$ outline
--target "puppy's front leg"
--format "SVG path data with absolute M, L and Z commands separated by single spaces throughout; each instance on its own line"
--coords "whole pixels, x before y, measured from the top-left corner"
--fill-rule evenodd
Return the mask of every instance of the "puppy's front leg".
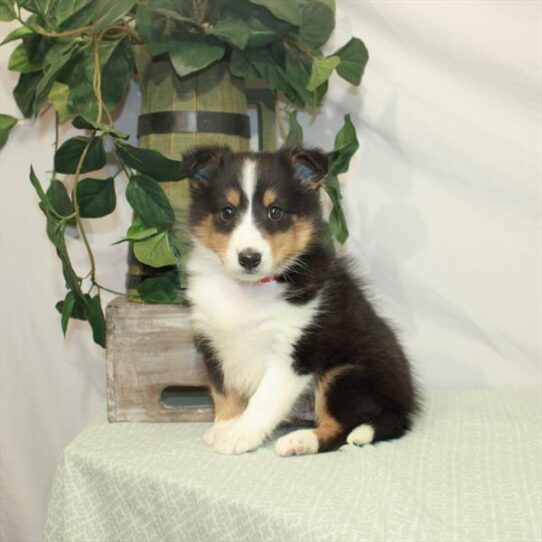
M 240 454 L 254 449 L 261 445 L 265 439 L 289 413 L 298 398 L 311 380 L 311 376 L 301 376 L 295 373 L 290 365 L 281 361 L 269 365 L 258 387 L 250 399 L 246 409 L 236 422 L 224 432 L 217 436 L 213 446 L 217 452 L 228 454 Z
M 210 385 L 210 389 L 213 400 L 215 416 L 214 423 L 212 427 L 208 429 L 204 436 L 204 441 L 210 446 L 214 445 L 216 439 L 216 435 L 227 430 L 230 426 L 234 424 L 246 407 L 246 400 L 233 391 L 229 391 L 223 390 L 223 392 L 218 391 L 214 385 Z

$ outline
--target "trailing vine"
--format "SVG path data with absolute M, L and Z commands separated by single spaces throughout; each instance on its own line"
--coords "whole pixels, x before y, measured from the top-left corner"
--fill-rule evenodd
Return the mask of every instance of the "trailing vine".
M 115 128 L 115 118 L 123 104 L 131 77 L 137 76 L 134 47 L 143 47 L 146 55 L 168 55 L 179 77 L 189 77 L 218 61 L 227 62 L 230 73 L 247 81 L 261 79 L 277 94 L 277 120 L 282 139 L 290 146 L 303 144 L 303 132 L 296 113 L 302 109 L 316 115 L 326 94 L 329 78 L 334 72 L 353 85 L 359 85 L 369 55 L 361 39 L 353 38 L 331 55 L 325 56 L 321 49 L 334 28 L 335 0 L 161 0 L 116 0 L 110 3 L 97 0 L 73 0 L 69 2 L 46 0 L 0 0 L 0 20 L 20 23 L 1 43 L 20 42 L 9 58 L 9 69 L 20 74 L 13 95 L 24 117 L 36 117 L 52 106 L 55 112 L 54 166 L 46 191 L 31 167 L 30 178 L 46 220 L 47 233 L 60 259 L 67 288 L 66 298 L 57 303 L 64 334 L 70 317 L 89 321 L 95 342 L 105 346 L 105 324 L 100 292 L 120 293 L 98 283 L 95 256 L 85 228 L 85 220 L 104 217 L 116 208 L 115 177 L 123 171 L 129 180 L 125 194 L 137 217 L 120 242 L 130 242 L 139 261 L 154 268 L 175 264 L 182 257 L 173 237 L 174 212 L 159 182 L 183 178 L 182 161 L 169 159 L 156 151 L 134 147 L 126 142 L 128 136 Z M 329 218 L 330 231 L 341 244 L 349 235 L 342 208 L 338 175 L 345 172 L 358 145 L 354 127 L 348 114 L 336 138 L 330 173 L 324 186 L 333 206 Z M 136 293 L 144 302 L 169 303 L 177 296 L 177 280 L 174 272 L 168 274 L 142 282 Z M 76 227 L 87 252 L 89 272 L 82 278 L 74 271 L 65 241 L 65 229 Z M 104 140 L 110 137 L 119 168 L 116 175 L 103 179 L 87 175 L 106 166 Z M 19 119 L 0 114 L 0 149 Z M 70 121 L 82 134 L 59 143 L 59 124 Z M 73 177 L 73 189 L 69 194 L 61 175 Z

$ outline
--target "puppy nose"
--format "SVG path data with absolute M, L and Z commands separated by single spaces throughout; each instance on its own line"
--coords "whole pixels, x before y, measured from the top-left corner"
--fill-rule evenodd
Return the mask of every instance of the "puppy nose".
M 253 269 L 257 268 L 261 261 L 261 254 L 251 249 L 247 249 L 240 252 L 238 256 L 239 264 L 245 269 L 249 271 L 253 270 Z

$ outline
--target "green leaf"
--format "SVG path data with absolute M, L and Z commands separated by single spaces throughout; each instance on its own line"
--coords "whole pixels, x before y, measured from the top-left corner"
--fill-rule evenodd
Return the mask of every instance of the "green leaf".
M 197 41 L 181 40 L 171 44 L 169 50 L 171 61 L 174 68 L 178 75 L 182 77 L 198 71 L 208 66 L 223 57 L 225 50 L 224 45 L 217 41 L 207 41 L 201 40 Z
M 105 166 L 106 162 L 106 155 L 101 137 L 96 137 L 92 139 L 85 137 L 75 137 L 64 142 L 55 154 L 54 163 L 55 170 L 60 173 L 71 174 L 76 173 L 77 167 L 82 154 L 90 140 L 90 145 L 81 167 L 81 173 L 97 170 Z
M 105 105 L 110 111 L 114 111 L 124 99 L 128 90 L 129 83 L 134 71 L 134 63 L 133 54 L 129 40 L 126 39 L 121 41 L 117 47 L 113 50 L 102 71 L 102 94 Z
M 126 198 L 134 210 L 144 223 L 152 227 L 168 226 L 173 223 L 175 218 L 173 210 L 169 201 L 162 187 L 153 179 L 147 176 L 141 175 L 133 175 L 128 184 L 126 191 Z
M 154 150 L 135 147 L 117 140 L 115 143 L 117 151 L 119 157 L 125 165 L 145 175 L 147 175 L 158 181 L 168 181 L 177 180 L 183 178 L 183 170 L 181 161 L 168 159 L 160 153 Z
M 251 33 L 251 28 L 244 20 L 233 18 L 224 18 L 212 26 L 208 33 L 221 39 L 242 50 L 247 46 Z
M 329 217 L 329 226 L 331 231 L 338 241 L 342 244 L 347 240 L 349 234 L 347 225 L 341 203 L 342 196 L 341 195 L 339 182 L 336 176 L 329 175 L 324 184 L 324 188 L 329 196 L 333 206 L 332 210 Z
M 298 97 L 294 102 L 298 105 L 304 106 L 312 101 L 313 97 L 310 91 L 306 90 L 312 68 L 312 59 L 293 47 L 287 47 L 285 57 L 286 75 L 290 83 Z
M 106 179 L 102 179 L 88 178 L 78 182 L 76 188 L 77 196 L 77 200 L 81 217 L 86 218 L 99 218 L 110 214 L 116 208 L 116 195 L 114 185 L 114 179 L 111 177 Z
M 34 33 L 34 31 L 26 26 L 22 26 L 17 28 L 8 34 L 0 44 L 1 45 L 14 41 L 18 39 L 21 39 Z
M 100 49 L 100 67 L 102 71 L 102 80 L 103 78 L 103 72 L 106 66 L 115 54 L 119 46 L 124 43 L 125 40 L 118 39 L 116 40 L 106 40 L 101 42 Z M 90 49 L 86 49 L 84 52 L 85 54 L 82 60 L 82 65 L 88 78 L 92 80 L 94 73 L 94 69 L 95 65 L 94 60 L 94 52 Z
M 229 69 L 231 73 L 235 76 L 250 80 L 254 80 L 259 78 L 259 73 L 254 66 L 252 66 L 245 53 L 239 50 L 234 48 L 232 52 L 229 65 Z
M 91 327 L 94 341 L 101 346 L 105 348 L 106 330 L 105 319 L 101 305 L 101 301 L 99 295 L 92 297 L 88 294 L 83 294 L 79 288 L 76 290 L 70 290 L 63 301 L 59 301 L 55 306 L 57 310 L 63 315 L 61 320 L 64 336 L 66 332 L 69 318 L 74 318 L 79 320 L 88 321 Z
M 19 7 L 29 11 L 33 13 L 38 13 L 43 14 L 43 6 L 46 2 L 40 0 L 16 0 Z M 11 0 L 7 0 L 7 3 L 14 2 Z M 0 4 L 1 2 L 3 0 L 0 0 Z
M 327 81 L 333 72 L 333 71 L 340 63 L 339 57 L 335 56 L 328 57 L 315 57 L 313 61 L 311 75 L 306 87 L 310 91 L 314 91 L 318 87 Z
M 92 297 L 84 309 L 87 320 L 88 320 L 92 330 L 94 342 L 105 348 L 106 344 L 106 327 L 104 314 L 101 306 L 101 302 L 99 294 Z
M 78 48 L 77 43 L 72 42 L 55 44 L 47 53 L 46 60 L 47 67 L 44 72 L 43 76 L 36 87 L 36 94 L 33 106 L 33 110 L 34 114 L 38 114 L 42 104 L 46 100 L 56 78 L 72 57 L 76 52 Z
M 136 27 L 139 34 L 143 39 L 143 42 L 148 45 L 158 42 L 165 42 L 169 39 L 166 31 L 165 31 L 168 20 L 163 17 L 157 17 L 155 12 L 149 7 L 140 3 L 137 7 L 136 18 Z M 153 7 L 155 3 L 153 0 Z
M 69 216 L 74 213 L 74 207 L 65 186 L 60 180 L 52 180 L 48 189 L 46 195 L 56 213 L 64 217 Z
M 300 7 L 295 0 L 250 0 L 251 3 L 265 7 L 277 18 L 292 24 L 296 26 L 300 26 L 302 20 Z
M 177 260 L 169 242 L 169 238 L 167 232 L 162 232 L 154 236 L 144 240 L 134 242 L 133 247 L 136 258 L 141 262 L 152 267 L 158 268 L 164 266 L 176 264 Z
M 337 73 L 345 80 L 354 85 L 359 85 L 367 63 L 369 58 L 368 51 L 363 42 L 357 38 L 352 38 L 349 42 L 334 53 L 334 56 L 338 56 L 341 62 L 337 69 Z
M 40 71 L 44 68 L 42 64 L 35 64 L 31 63 L 28 57 L 27 49 L 24 44 L 19 44 L 13 51 L 9 59 L 8 68 L 10 71 L 14 71 L 22 73 L 30 73 Z
M 347 223 L 345 218 L 341 207 L 334 206 L 330 214 L 329 219 L 329 226 L 333 234 L 340 243 L 344 244 L 348 238 L 349 234 Z
M 143 223 L 143 222 L 140 218 L 136 216 L 131 226 L 127 229 L 126 237 L 112 244 L 114 245 L 130 241 L 138 241 L 149 238 L 155 235 L 159 232 L 158 228 L 154 227 L 150 227 Z
M 93 0 L 85 5 L 74 14 L 66 19 L 62 26 L 63 30 L 75 29 L 92 23 L 92 27 L 88 32 L 96 33 L 106 28 L 116 21 L 123 18 L 135 5 L 136 0 L 115 0 L 114 2 L 106 0 Z
M 73 126 L 79 129 L 96 130 L 111 134 L 114 138 L 128 139 L 129 135 L 123 132 L 121 132 L 111 127 L 106 124 L 90 120 L 79 114 L 72 122 Z
M 334 157 L 330 168 L 330 172 L 333 176 L 347 171 L 352 157 L 358 149 L 359 145 L 356 134 L 355 128 L 351 121 L 350 115 L 346 115 L 344 118 L 344 125 L 338 133 L 335 139 L 334 150 Z
M 317 48 L 327 42 L 332 32 L 335 25 L 335 19 L 333 11 L 330 7 L 321 1 L 314 0 L 304 5 L 302 10 L 301 23 L 299 35 L 299 40 L 304 45 L 313 48 Z
M 4 114 L 0 114 L 0 150 L 4 146 L 7 140 L 9 133 L 13 127 L 17 124 L 17 119 L 9 115 Z
M 133 55 L 128 39 L 119 40 L 102 40 L 99 54 L 100 60 L 102 97 L 106 107 L 113 112 L 125 98 L 129 82 L 133 72 Z M 71 109 L 79 113 L 88 119 L 97 117 L 97 104 L 93 87 L 94 65 L 94 54 L 92 48 L 87 48 L 76 52 L 58 78 L 70 87 L 70 95 L 69 102 Z
M 69 100 L 70 87 L 66 84 L 55 81 L 52 86 L 48 96 L 48 99 L 51 103 L 57 114 L 60 122 L 64 122 L 68 118 L 74 114 L 74 112 L 70 105 Z
M 80 305 L 75 303 L 70 313 L 70 318 L 72 318 L 84 321 L 87 319 Z M 57 302 L 55 306 L 56 310 L 62 315 L 64 312 L 64 305 L 66 300 L 62 300 Z M 76 300 L 77 297 L 71 290 L 67 295 L 71 292 Z M 90 297 L 88 294 L 83 294 L 89 299 L 90 301 Z
M 150 227 L 143 223 L 143 222 L 140 218 L 136 216 L 132 224 L 128 229 L 125 237 L 112 244 L 115 245 L 125 242 L 132 241 L 138 241 L 149 238 L 155 235 L 159 232 L 158 228 L 154 227 Z
M 41 202 L 47 208 L 52 210 L 52 207 L 48 200 L 39 180 L 35 174 L 32 166 L 31 165 L 29 178 Z
M 102 0 L 102 2 L 96 1 L 92 4 L 95 6 L 92 20 L 93 22 L 92 32 L 96 33 L 106 28 L 116 21 L 123 18 L 134 6 L 137 0 L 115 0 L 115 2 L 105 2 Z
M 177 293 L 177 274 L 174 270 L 158 277 L 147 278 L 138 285 L 137 291 L 143 302 L 154 304 L 167 304 L 171 303 L 176 299 Z
M 64 0 L 55 3 L 54 16 L 57 25 L 60 26 L 67 20 L 72 17 L 77 13 L 81 11 L 85 6 L 89 4 L 92 0 Z
M 25 73 L 20 75 L 19 80 L 13 92 L 14 97 L 16 102 L 24 117 L 28 118 L 32 116 L 33 109 L 33 105 L 35 97 L 36 87 L 42 75 L 41 73 Z
M 336 11 L 336 0 L 319 0 L 327 6 L 329 7 L 329 8 L 332 12 L 334 17 L 335 17 Z
M 182 2 L 179 0 L 152 0 L 146 8 L 158 14 L 172 19 L 178 22 L 197 24 L 190 15 L 191 11 L 189 12 L 183 9 Z M 192 10 L 192 5 L 190 2 L 190 10 Z
M 29 61 L 34 64 L 45 64 L 46 57 L 51 45 L 51 39 L 38 34 L 33 34 L 23 39 L 23 43 L 26 47 Z
M 14 19 L 16 14 L 14 7 L 14 3 L 13 0 L 0 0 L 0 21 L 8 22 Z
M 295 103 L 299 105 L 299 100 L 296 93 L 289 80 L 285 71 L 279 64 L 272 61 L 270 51 L 265 49 L 248 50 L 248 57 L 251 63 L 256 69 L 260 75 L 272 89 L 278 90 L 282 92 Z
M 273 16 L 268 10 L 261 6 L 248 4 L 242 6 L 236 14 L 244 19 L 250 28 L 250 33 L 247 48 L 257 48 L 277 41 L 279 37 L 286 34 L 292 28 L 290 24 L 280 20 Z
M 61 321 L 62 330 L 65 337 L 69 319 L 70 319 L 75 305 L 76 299 L 74 293 L 70 290 L 67 294 L 62 304 L 62 308 L 61 312 L 62 316 Z
M 97 105 L 93 87 L 93 75 L 94 59 L 92 49 L 85 49 L 73 57 L 61 75 L 60 81 L 66 84 L 70 87 L 70 91 L 68 104 L 71 110 L 81 114 L 89 118 L 95 118 L 97 115 Z M 102 52 L 103 48 L 100 46 L 100 59 L 102 59 Z
M 134 241 L 146 239 L 158 233 L 158 229 L 155 227 L 150 227 L 143 222 L 140 217 L 135 217 L 135 218 L 131 226 L 128 228 L 126 238 L 128 240 Z
M 289 126 L 289 131 L 287 136 L 286 145 L 293 148 L 294 147 L 301 146 L 303 143 L 303 131 L 297 120 L 297 110 L 293 110 L 288 114 Z

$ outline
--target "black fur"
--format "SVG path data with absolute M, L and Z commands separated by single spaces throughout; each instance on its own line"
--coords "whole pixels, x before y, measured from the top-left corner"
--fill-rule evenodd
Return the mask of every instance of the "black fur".
M 370 423 L 375 429 L 374 441 L 385 440 L 402 436 L 411 427 L 413 415 L 419 410 L 416 392 L 408 361 L 394 332 L 384 319 L 378 315 L 350 270 L 350 265 L 345 259 L 332 257 L 318 243 L 303 257 L 318 264 L 311 266 L 311 273 L 292 278 L 290 289 L 296 303 L 300 294 L 305 302 L 311 299 L 307 292 L 323 292 L 323 310 L 295 346 L 295 370 L 301 374 L 314 374 L 319 378 L 333 368 L 344 365 L 353 366 L 334 380 L 327 392 L 327 409 L 330 415 L 341 423 L 344 432 L 326 445 L 327 449 L 333 449 L 342 444 L 347 434 L 362 423 Z
M 328 156 L 315 149 L 283 149 L 277 153 L 233 153 L 227 148 L 212 147 L 196 150 L 185 157 L 191 181 L 193 203 L 191 207 L 190 218 L 193 227 L 210 214 L 214 215 L 215 227 L 221 231 L 234 227 L 235 221 L 227 225 L 219 219 L 219 211 L 226 204 L 225 191 L 229 188 L 239 188 L 238 178 L 243 160 L 248 156 L 258 161 L 258 186 L 255 201 L 255 216 L 261 228 L 271 233 L 289 229 L 294 216 L 309 220 L 314 226 L 313 238 L 303 253 L 297 256 L 298 265 L 288 268 L 277 280 L 286 284 L 285 299 L 292 304 L 306 304 L 321 293 L 323 297 L 322 310 L 294 347 L 294 369 L 299 374 L 313 374 L 318 382 L 331 370 L 344 366 L 349 367 L 332 380 L 326 393 L 327 412 L 341 425 L 342 432 L 329 442 L 321 443 L 320 450 L 334 449 L 344 443 L 348 433 L 361 424 L 370 423 L 375 431 L 374 441 L 401 437 L 410 427 L 419 405 L 409 363 L 393 330 L 375 310 L 352 271 L 349 262 L 330 253 L 324 240 L 323 222 L 318 189 L 327 172 Z M 205 357 L 213 382 L 220 392 L 222 384 L 220 366 L 209 340 L 199 337 L 198 347 Z M 268 187 L 277 193 L 277 204 L 286 211 L 284 219 L 275 223 L 268 220 L 263 204 L 257 204 Z M 247 201 L 241 201 L 240 206 L 247 206 Z
M 220 393 L 224 394 L 224 379 L 220 361 L 209 339 L 200 335 L 195 335 L 194 340 L 197 349 L 202 355 L 210 381 L 214 388 Z

